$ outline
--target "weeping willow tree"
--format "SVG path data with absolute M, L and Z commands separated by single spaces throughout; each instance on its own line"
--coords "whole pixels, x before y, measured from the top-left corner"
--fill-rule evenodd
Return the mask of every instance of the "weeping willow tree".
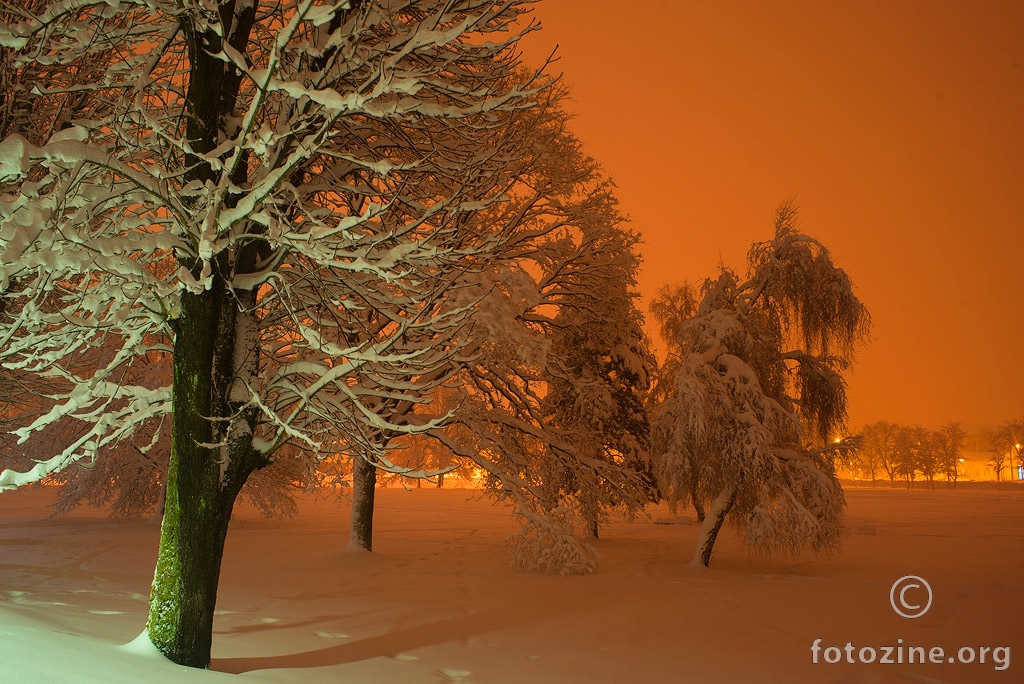
M 753 552 L 796 551 L 805 546 L 823 552 L 836 546 L 845 500 L 833 466 L 835 451 L 854 447 L 853 440 L 834 441 L 845 430 L 847 403 L 843 374 L 852 363 L 857 346 L 866 340 L 871 322 L 867 310 L 854 293 L 850 277 L 834 264 L 826 246 L 797 230 L 797 206 L 786 202 L 776 212 L 774 238 L 751 246 L 745 279 L 724 266 L 717 278 L 705 280 L 699 287 L 688 285 L 664 287 L 651 307 L 670 351 L 657 390 L 660 400 L 653 413 L 655 469 L 662 492 L 672 506 L 691 501 L 704 516 L 693 562 L 708 566 L 719 531 L 728 516 L 743 529 L 745 543 Z

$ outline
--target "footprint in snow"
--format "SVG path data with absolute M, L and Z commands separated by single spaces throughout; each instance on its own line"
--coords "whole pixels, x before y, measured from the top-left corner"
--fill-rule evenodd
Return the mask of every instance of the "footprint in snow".
M 440 673 L 445 677 L 454 682 L 460 682 L 471 674 L 471 671 L 448 668 L 441 668 Z
M 393 656 L 393 660 L 401 662 L 409 662 L 419 660 L 417 656 L 411 654 L 405 653 L 399 653 Z
M 349 635 L 344 633 L 336 633 L 321 631 L 316 631 L 314 634 L 319 637 L 327 639 L 342 639 L 349 638 Z

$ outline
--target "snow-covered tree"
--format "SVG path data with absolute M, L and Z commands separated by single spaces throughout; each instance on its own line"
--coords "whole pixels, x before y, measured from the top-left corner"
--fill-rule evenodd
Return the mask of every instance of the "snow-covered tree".
M 944 424 L 935 436 L 940 470 L 945 474 L 950 487 L 955 488 L 960 472 L 960 458 L 964 442 L 966 438 L 966 433 L 959 422 L 949 422 Z
M 939 446 L 936 433 L 916 424 L 914 428 L 916 461 L 918 470 L 927 483 L 929 488 L 934 488 L 934 478 L 939 469 Z
M 832 453 L 833 457 L 833 464 L 838 471 L 844 470 L 848 473 L 851 480 L 857 478 L 857 474 L 863 470 L 865 466 L 865 461 L 861 459 L 860 445 L 862 442 L 862 435 L 856 435 L 846 438 L 838 437 L 835 439 L 846 443 L 846 448 L 837 450 Z
M 542 336 L 544 350 L 550 348 L 551 331 L 522 319 L 526 309 L 541 303 L 546 285 L 537 277 L 554 262 L 558 268 L 571 270 L 582 257 L 565 246 L 573 240 L 600 240 L 595 236 L 584 238 L 580 226 L 605 220 L 608 192 L 603 181 L 594 181 L 598 174 L 596 164 L 583 157 L 577 141 L 566 128 L 567 116 L 561 106 L 565 94 L 559 88 L 549 88 L 538 105 L 505 121 L 532 158 L 527 170 L 506 188 L 507 200 L 478 213 L 480 220 L 503 226 L 510 236 L 502 253 L 488 262 L 485 269 L 461 277 L 437 303 L 438 311 L 473 306 L 473 324 L 465 329 L 465 343 L 460 356 L 451 361 L 460 368 L 460 378 L 449 387 L 423 386 L 428 394 L 421 402 L 370 399 L 366 409 L 382 416 L 388 424 L 425 423 L 449 412 L 465 415 L 460 397 L 472 383 L 464 377 L 501 369 L 503 360 L 493 355 L 503 345 L 521 355 L 526 347 L 537 348 L 537 335 Z M 377 429 L 367 434 L 364 444 L 373 444 L 378 449 L 395 441 L 402 463 L 380 460 L 371 452 L 352 459 L 352 518 L 350 543 L 371 550 L 375 486 L 380 468 L 403 476 L 443 478 L 445 470 L 475 463 L 479 452 L 466 451 L 459 457 L 425 430 L 426 440 L 407 439 L 398 431 Z M 416 454 L 435 454 L 429 461 L 448 463 L 437 468 L 416 459 Z M 530 359 L 542 366 L 547 355 L 542 350 Z M 358 455 L 361 445 L 349 442 L 344 448 Z M 620 258 L 635 258 L 629 246 Z M 549 309 L 558 309 L 551 299 L 544 301 Z M 516 371 L 509 367 L 504 372 L 515 375 Z
M 863 426 L 858 433 L 861 437 L 861 444 L 856 456 L 861 470 L 869 473 L 872 481 L 872 486 L 877 486 L 877 476 L 880 469 L 884 471 L 883 464 L 885 451 L 887 443 L 885 437 L 879 434 L 877 427 L 879 423 Z
M 0 46 L 0 141 L 13 133 L 21 135 L 34 144 L 42 144 L 54 134 L 70 126 L 72 121 L 92 116 L 102 115 L 109 106 L 107 101 L 90 97 L 91 89 L 89 84 L 100 78 L 113 57 L 110 51 L 97 50 L 79 59 L 28 59 L 10 46 Z M 26 17 L 42 13 L 51 0 L 19 0 L 15 3 L 0 3 L 0 23 L 5 26 L 17 24 Z
M 648 430 L 642 408 L 650 359 L 635 303 L 636 236 L 627 229 L 610 184 L 564 127 L 564 120 L 552 123 L 548 153 L 530 178 L 529 192 L 521 194 L 524 231 L 519 235 L 517 257 L 492 273 L 488 296 L 481 300 L 474 328 L 479 345 L 472 363 L 466 364 L 460 375 L 463 396 L 451 427 L 428 434 L 485 473 L 484 484 L 496 497 L 512 501 L 525 526 L 513 539 L 513 566 L 519 569 L 561 573 L 592 572 L 598 556 L 577 534 L 592 527 L 609 508 L 637 511 L 650 499 L 650 482 L 645 478 Z
M 1024 465 L 1024 419 L 1012 419 L 1006 421 L 989 433 L 988 437 L 994 451 L 1002 452 L 1008 456 L 1005 467 L 1014 468 L 1018 465 Z
M 919 425 L 908 426 L 887 421 L 879 421 L 862 427 L 862 447 L 858 453 L 861 463 L 883 469 L 893 488 L 898 478 L 904 480 L 910 489 L 919 475 L 923 476 L 930 487 L 934 486 L 934 477 L 942 473 L 954 487 L 958 476 L 959 458 L 965 434 L 958 423 L 947 423 L 938 431 L 929 430 Z
M 166 477 L 171 445 L 170 431 L 163 428 L 170 416 L 156 416 L 148 419 L 125 438 L 97 450 L 97 456 L 48 476 L 48 484 L 57 486 L 53 507 L 55 515 L 66 514 L 83 504 L 106 510 L 115 518 L 149 517 L 159 523 L 163 514 Z M 50 397 L 59 393 L 58 388 L 41 382 L 39 378 L 9 370 L 0 374 L 6 392 L 0 402 L 5 419 L 0 426 L 0 468 L 24 469 L 67 448 L 87 426 L 80 420 L 65 416 L 20 445 L 9 431 L 28 424 L 54 407 L 55 403 Z M 286 446 L 279 457 L 247 479 L 240 492 L 239 498 L 257 508 L 266 518 L 291 517 L 298 511 L 294 494 L 307 484 L 313 464 L 310 460 L 283 454 L 295 450 Z M 170 382 L 170 359 L 163 355 L 139 360 L 129 374 L 132 384 L 141 384 L 153 390 Z M 96 363 L 105 350 L 101 347 L 89 355 L 89 362 Z M 27 378 L 24 383 L 17 382 L 18 377 Z
M 990 456 L 988 460 L 989 467 L 995 475 L 997 482 L 1001 480 L 1002 472 L 1006 469 L 1009 464 L 1009 457 L 1008 452 L 995 445 L 993 441 L 993 445 L 990 450 Z
M 919 473 L 926 476 L 926 471 L 935 469 L 931 457 L 929 441 L 929 431 L 920 425 L 897 425 L 894 440 L 894 453 L 896 474 L 905 481 L 908 489 L 912 487 Z
M 774 238 L 753 245 L 749 253 L 747 276 L 742 280 L 728 268 L 698 288 L 664 291 L 653 310 L 671 347 L 676 348 L 678 369 L 670 393 L 656 409 L 653 422 L 655 466 L 662 492 L 672 505 L 694 499 L 705 511 L 693 563 L 708 565 L 717 535 L 728 514 L 744 530 L 746 546 L 757 551 L 812 549 L 826 551 L 837 544 L 844 500 L 834 469 L 833 453 L 853 445 L 833 442 L 844 430 L 846 415 L 845 385 L 842 375 L 870 326 L 867 311 L 855 295 L 848 275 L 834 264 L 824 244 L 796 230 L 796 207 L 784 203 L 776 213 Z
M 677 380 L 684 357 L 688 352 L 685 345 L 687 322 L 696 315 L 700 304 L 698 290 L 688 284 L 680 286 L 664 286 L 650 305 L 650 310 L 660 329 L 662 339 L 666 347 L 665 359 L 655 370 L 653 385 L 648 398 L 648 413 L 653 415 L 668 401 L 678 394 Z M 698 522 L 704 523 L 705 513 L 702 502 L 703 498 L 698 491 L 698 478 L 692 477 L 687 479 L 689 490 L 684 496 L 682 492 L 674 491 L 673 506 L 687 498 L 694 509 Z M 697 468 L 693 452 L 688 450 L 679 453 L 678 457 L 686 460 L 685 467 L 695 473 Z M 665 436 L 655 436 L 661 440 Z
M 508 191 L 509 201 L 491 211 L 492 222 L 515 228 L 505 253 L 451 294 L 455 307 L 474 300 L 474 314 L 455 383 L 432 390 L 430 404 L 387 403 L 376 406 L 392 423 L 423 422 L 439 411 L 452 410 L 452 424 L 409 437 L 379 431 L 374 439 L 399 447 L 398 460 L 385 466 L 394 473 L 443 478 L 445 469 L 470 467 L 484 471 L 489 490 L 497 496 L 511 498 L 530 528 L 529 537 L 548 539 L 539 546 L 543 569 L 558 572 L 590 571 L 593 557 L 574 536 L 578 522 L 592 528 L 610 507 L 636 511 L 646 502 L 647 426 L 642 406 L 649 354 L 634 300 L 637 237 L 626 230 L 610 185 L 567 128 L 559 90 L 549 89 L 549 98 L 522 117 L 522 138 L 534 152 L 534 163 Z M 373 487 L 378 469 L 357 458 L 353 464 L 353 519 L 350 543 L 372 548 Z M 533 569 L 538 553 L 516 551 L 520 568 Z M 545 544 L 572 551 L 565 554 L 547 554 Z
M 34 144 L 41 144 L 85 113 L 86 101 L 78 86 L 101 73 L 102 55 L 93 60 L 81 60 L 73 64 L 25 60 L 12 48 L 0 46 L 0 140 L 13 133 L 22 136 Z M 35 454 L 30 446 L 19 447 L 9 431 L 51 410 L 54 404 L 45 397 L 47 393 L 55 390 L 54 383 L 15 369 L 0 367 L 0 467 L 31 467 Z M 16 5 L 0 4 L 0 23 L 5 26 L 20 21 L 22 13 L 40 11 L 49 0 L 24 0 Z M 70 421 L 64 421 L 62 425 L 49 426 L 47 438 L 58 441 L 70 439 L 72 432 Z M 17 190 L 17 178 L 12 178 L 13 187 L 7 183 L 8 179 L 0 177 L 0 192 L 10 189 Z M 0 298 L 0 318 L 8 317 L 6 300 Z M 48 83 L 53 92 L 49 94 L 40 93 L 37 86 Z M 94 111 L 99 105 L 95 102 L 88 102 Z M 8 287 L 18 288 L 18 282 Z
M 563 294 L 559 296 L 560 312 L 551 320 L 548 358 L 544 369 L 547 391 L 542 402 L 545 424 L 570 436 L 579 457 L 595 465 L 596 478 L 581 482 L 576 469 L 562 467 L 558 460 L 543 461 L 545 500 L 551 509 L 569 497 L 577 499 L 585 518 L 589 534 L 596 539 L 599 525 L 609 509 L 623 505 L 629 514 L 652 498 L 654 486 L 649 454 L 650 427 L 645 407 L 650 371 L 656 366 L 642 327 L 643 319 L 635 304 L 635 278 L 639 265 L 635 253 L 636 236 L 613 232 L 607 238 L 619 245 L 599 251 L 603 257 L 564 277 Z M 638 477 L 624 480 L 618 473 L 623 469 Z M 611 477 L 599 473 L 604 468 L 614 469 Z M 624 484 L 632 491 L 623 492 Z
M 39 480 L 133 437 L 136 428 L 157 421 L 152 440 L 171 424 L 166 504 L 147 627 L 151 641 L 175 663 L 208 666 L 219 568 L 233 502 L 250 475 L 280 456 L 288 443 L 313 454 L 333 454 L 342 442 L 386 458 L 372 438 L 380 430 L 411 433 L 435 428 L 440 422 L 391 424 L 373 402 L 419 402 L 456 371 L 476 302 L 469 296 L 461 308 L 438 304 L 510 243 L 508 227 L 483 220 L 531 161 L 507 119 L 533 105 L 544 80 L 518 66 L 514 44 L 531 26 L 526 2 L 481 3 L 469 0 L 243 2 L 58 0 L 15 8 L 17 19 L 0 28 L 0 42 L 28 64 L 101 66 L 101 76 L 73 87 L 95 105 L 43 141 L 12 134 L 0 143 L 0 181 L 17 187 L 0 204 L 0 281 L 5 317 L 0 325 L 0 359 L 6 368 L 52 381 L 51 409 L 17 430 L 23 442 L 66 416 L 83 425 L 69 445 L 25 472 L 0 472 L 0 490 Z M 152 387 L 132 379 L 140 359 L 163 355 L 171 357 L 173 386 Z M 109 352 L 101 364 L 81 363 L 96 348 Z M 44 97 L 59 94 L 62 85 L 37 84 Z
M 887 421 L 880 421 L 862 427 L 863 442 L 861 451 L 864 459 L 869 459 L 883 469 L 890 482 L 890 487 L 895 487 L 895 481 L 899 473 L 899 462 L 896 443 L 901 426 L 895 423 Z

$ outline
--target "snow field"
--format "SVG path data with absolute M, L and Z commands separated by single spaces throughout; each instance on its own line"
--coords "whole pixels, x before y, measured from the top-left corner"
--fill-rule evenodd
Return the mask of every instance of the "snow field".
M 349 522 L 345 503 L 304 498 L 293 521 L 264 521 L 248 508 L 237 511 L 227 543 L 214 634 L 213 672 L 176 667 L 131 642 L 143 628 L 159 530 L 153 522 L 109 520 L 93 510 L 47 520 L 51 490 L 33 489 L 0 495 L 0 681 L 32 684 L 149 682 L 384 683 L 538 684 L 740 682 L 1021 682 L 1018 662 L 999 672 L 989 664 L 812 664 L 810 647 L 815 639 L 828 646 L 916 645 L 953 652 L 962 647 L 1007 646 L 1024 658 L 1024 491 L 850 489 L 842 552 L 830 559 L 749 559 L 730 528 L 723 532 L 709 570 L 688 568 L 698 528 L 690 520 L 655 506 L 650 520 L 616 521 L 602 530 L 600 571 L 592 576 L 560 577 L 511 573 L 504 538 L 516 528 L 507 510 L 467 490 L 405 489 L 377 489 L 374 554 L 345 550 Z M 932 610 L 917 620 L 899 618 L 888 603 L 890 585 L 906 573 L 927 578 L 935 593 Z

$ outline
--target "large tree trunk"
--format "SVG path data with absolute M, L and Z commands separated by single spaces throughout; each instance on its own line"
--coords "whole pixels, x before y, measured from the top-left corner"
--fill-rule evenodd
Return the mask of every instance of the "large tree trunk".
M 197 457 L 209 459 L 209 454 L 189 453 L 172 453 L 167 507 L 162 524 L 158 561 L 150 597 L 149 620 L 147 626 L 149 638 L 165 656 L 178 664 L 201 668 L 209 667 L 214 613 L 221 561 L 234 496 L 220 489 L 216 473 L 196 462 Z
M 250 446 L 255 412 L 231 401 L 231 388 L 237 377 L 251 375 L 256 365 L 256 338 L 250 313 L 240 313 L 238 305 L 248 298 L 238 292 L 229 298 L 222 284 L 209 290 L 182 296 L 181 313 L 175 324 L 172 435 L 159 553 L 151 593 L 147 627 L 149 638 L 166 657 L 179 664 L 203 668 L 209 667 L 214 612 L 222 555 L 232 508 L 237 495 L 248 476 L 267 461 Z
M 691 565 L 699 564 L 708 567 L 715 542 L 725 519 L 735 503 L 739 489 L 736 484 L 730 483 L 722 489 L 707 512 L 701 526 L 696 550 Z
M 354 456 L 353 464 L 352 513 L 351 522 L 350 545 L 355 545 L 363 548 L 372 552 L 372 539 L 375 489 L 377 476 L 377 468 L 365 459 L 359 456 Z
M 252 272 L 265 243 L 253 239 L 217 255 L 212 282 L 202 292 L 183 292 L 174 328 L 172 420 L 172 440 L 159 552 L 151 595 L 147 629 L 150 640 L 166 657 L 179 664 L 203 668 L 209 667 L 214 609 L 225 538 L 235 498 L 248 476 L 268 461 L 251 447 L 257 410 L 248 405 L 248 392 L 239 382 L 256 377 L 259 353 L 255 316 L 256 291 L 229 291 L 224 276 Z M 255 6 L 248 3 L 220 3 L 221 32 L 198 23 L 187 13 L 180 16 L 180 28 L 188 45 L 189 65 L 185 127 L 192 149 L 200 155 L 211 151 L 220 143 L 223 121 L 234 113 L 242 72 L 218 58 L 225 40 L 244 55 L 255 18 Z M 203 157 L 187 153 L 185 181 L 216 182 L 219 175 Z M 192 252 L 178 252 L 175 257 L 199 279 L 205 263 Z M 233 180 L 239 188 L 245 185 L 247 164 L 237 166 Z

